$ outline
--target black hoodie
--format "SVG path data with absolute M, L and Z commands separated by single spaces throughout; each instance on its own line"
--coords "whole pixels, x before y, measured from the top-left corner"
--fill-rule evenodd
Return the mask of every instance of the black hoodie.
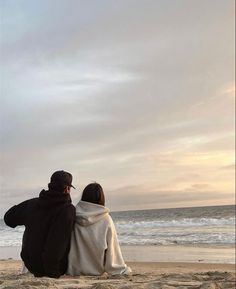
M 24 225 L 25 229 L 23 237 L 21 257 L 29 271 L 37 277 L 47 276 L 57 278 L 64 274 L 67 268 L 67 258 L 70 247 L 70 238 L 75 219 L 75 209 L 71 202 L 70 194 L 49 190 L 49 191 L 42 190 L 38 198 L 31 199 L 23 202 L 18 205 L 14 206 L 5 213 L 4 220 L 7 225 L 13 228 L 19 225 Z

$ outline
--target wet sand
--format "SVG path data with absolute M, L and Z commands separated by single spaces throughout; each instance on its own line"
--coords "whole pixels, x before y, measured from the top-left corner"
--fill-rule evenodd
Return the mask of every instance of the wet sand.
M 235 264 L 235 250 L 234 246 L 210 246 L 176 245 L 154 246 L 145 246 L 143 245 L 139 246 L 132 245 L 128 246 L 121 246 L 122 253 L 124 258 L 127 262 L 175 262 L 208 263 Z M 20 260 L 20 253 L 21 247 L 0 247 L 0 259 L 6 259 L 11 258 L 15 260 Z

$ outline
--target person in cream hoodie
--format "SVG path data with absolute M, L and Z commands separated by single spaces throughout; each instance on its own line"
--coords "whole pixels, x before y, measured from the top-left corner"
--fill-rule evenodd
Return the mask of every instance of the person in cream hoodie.
M 119 244 L 115 227 L 112 219 L 109 213 L 109 209 L 105 207 L 105 196 L 102 187 L 97 183 L 93 183 L 85 187 L 80 201 L 76 206 L 76 220 L 73 232 L 71 238 L 71 245 L 68 260 L 68 265 L 67 274 L 74 276 L 79 275 L 100 275 L 106 272 L 113 275 L 122 274 L 127 274 L 131 273 L 131 269 L 126 265 L 123 259 Z

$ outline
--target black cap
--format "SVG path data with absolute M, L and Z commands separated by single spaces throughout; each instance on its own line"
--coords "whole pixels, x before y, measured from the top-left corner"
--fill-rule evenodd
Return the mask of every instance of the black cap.
M 52 174 L 50 181 L 51 184 L 62 185 L 73 187 L 75 190 L 75 188 L 72 184 L 72 175 L 69 173 L 62 170 L 61 171 L 57 171 Z

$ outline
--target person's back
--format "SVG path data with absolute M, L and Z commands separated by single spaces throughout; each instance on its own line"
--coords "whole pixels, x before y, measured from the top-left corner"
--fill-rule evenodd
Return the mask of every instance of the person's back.
M 71 202 L 69 192 L 69 188 L 66 188 L 71 186 L 72 177 L 68 172 L 60 171 L 53 174 L 48 192 L 44 190 L 40 193 L 39 198 L 31 199 L 11 208 L 4 216 L 5 223 L 9 226 L 14 228 L 19 225 L 24 225 L 25 229 L 22 246 L 21 257 L 27 269 L 37 277 L 45 276 L 56 277 L 56 278 L 65 273 L 67 266 L 67 256 L 69 252 L 71 233 L 75 219 L 75 209 Z M 57 181 L 63 180 L 63 175 L 64 177 L 65 184 L 59 184 L 59 186 Z M 68 175 L 71 176 L 69 181 L 67 183 L 66 179 Z M 67 191 L 62 191 L 61 187 L 65 189 Z
M 70 275 L 100 275 L 105 272 L 112 274 L 126 274 L 131 272 L 130 268 L 125 263 L 122 256 L 114 224 L 109 214 L 109 209 L 104 206 L 104 197 L 102 189 L 100 185 L 95 183 L 96 184 L 91 184 L 86 187 L 83 193 L 82 200 L 76 205 L 76 222 L 72 234 L 67 273 Z M 93 191 L 91 189 L 96 187 L 102 191 L 102 197 L 98 194 L 93 198 Z

